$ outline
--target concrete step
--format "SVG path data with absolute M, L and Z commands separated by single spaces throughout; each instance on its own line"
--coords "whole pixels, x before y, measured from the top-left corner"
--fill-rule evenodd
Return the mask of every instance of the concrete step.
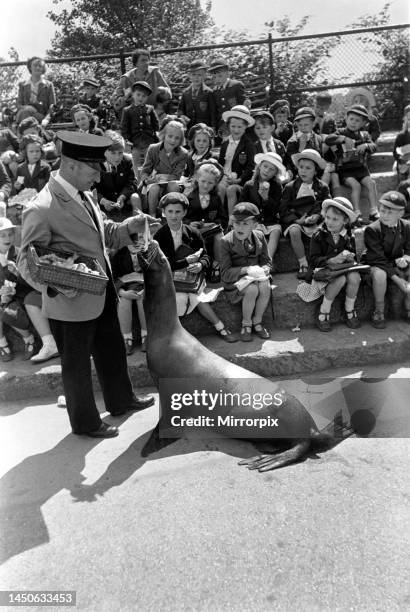
M 369 160 L 369 169 L 371 173 L 388 172 L 392 171 L 394 160 L 393 155 L 391 151 L 383 151 L 381 152 L 377 152 L 372 154 Z
M 398 183 L 397 178 L 397 174 L 391 171 L 389 172 L 384 172 L 372 173 L 372 178 L 376 181 L 377 191 L 379 197 L 384 193 L 388 191 L 397 189 Z
M 389 322 L 386 330 L 376 330 L 367 323 L 354 332 L 342 325 L 335 326 L 332 332 L 325 334 L 313 329 L 303 329 L 298 332 L 280 329 L 273 329 L 271 341 L 263 341 L 257 338 L 248 343 L 227 344 L 215 336 L 207 336 L 201 339 L 204 345 L 228 360 L 265 377 L 291 377 L 297 374 L 314 373 L 335 368 L 352 367 L 406 361 L 410 353 L 410 327 L 407 323 Z M 4 402 L 25 399 L 29 402 L 34 398 L 48 396 L 53 393 L 56 398 L 63 393 L 59 360 L 38 366 L 16 359 L 6 364 L 0 364 L 0 401 Z M 153 385 L 144 354 L 138 351 L 128 358 L 130 373 L 135 388 Z M 98 383 L 94 373 L 94 387 L 98 390 Z
M 393 151 L 393 147 L 395 139 L 397 135 L 397 132 L 390 131 L 386 131 L 381 134 L 377 141 L 377 150 L 380 152 L 384 152 Z

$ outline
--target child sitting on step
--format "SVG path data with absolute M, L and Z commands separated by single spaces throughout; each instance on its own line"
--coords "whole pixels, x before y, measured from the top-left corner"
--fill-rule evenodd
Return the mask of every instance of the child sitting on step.
M 355 243 L 350 227 L 356 220 L 356 215 L 350 201 L 343 197 L 337 197 L 324 200 L 322 207 L 323 224 L 313 235 L 310 242 L 309 261 L 309 270 L 312 275 L 315 268 L 324 267 L 328 264 L 354 264 L 356 256 Z M 322 288 L 324 294 L 316 324 L 319 330 L 323 332 L 331 331 L 330 314 L 332 303 L 344 286 L 346 291 L 345 304 L 345 324 L 353 330 L 361 326 L 355 308 L 355 303 L 361 280 L 360 273 L 356 271 L 352 271 L 345 274 L 342 274 L 329 282 Z
M 262 232 L 256 229 L 258 224 L 259 210 L 257 206 L 249 202 L 241 202 L 234 207 L 230 220 L 233 230 L 226 234 L 221 241 L 221 277 L 228 300 L 232 303 L 242 302 L 242 323 L 240 335 L 240 339 L 245 342 L 252 341 L 252 327 L 256 335 L 262 339 L 270 339 L 270 333 L 262 324 L 263 315 L 270 302 L 271 290 L 269 277 L 272 263 L 268 253 L 267 243 Z
M 289 237 L 292 248 L 299 262 L 299 270 L 296 278 L 305 279 L 308 269 L 307 255 L 312 235 L 322 221 L 321 212 L 322 201 L 330 197 L 329 189 L 327 185 L 317 178 L 317 174 L 326 167 L 326 163 L 317 151 L 306 149 L 292 156 L 292 160 L 298 172 L 298 176 L 284 187 L 280 213 L 281 222 L 284 229 L 284 236 Z
M 366 108 L 359 104 L 355 104 L 348 109 L 346 117 L 346 127 L 338 129 L 335 133 L 326 137 L 325 142 L 334 152 L 336 168 L 339 174 L 340 183 L 351 188 L 351 200 L 356 212 L 360 213 L 357 222 L 363 223 L 360 208 L 360 199 L 362 186 L 366 187 L 370 206 L 369 221 L 375 221 L 379 216 L 377 205 L 377 195 L 376 184 L 370 174 L 367 164 L 367 155 L 375 151 L 376 147 L 368 132 L 362 129 L 369 118 Z
M 406 205 L 405 197 L 397 191 L 389 191 L 382 195 L 379 201 L 380 205 L 380 219 L 367 226 L 364 232 L 364 239 L 366 250 L 362 259 L 372 267 L 370 273 L 375 304 L 375 309 L 372 315 L 371 322 L 374 328 L 382 329 L 386 327 L 384 312 L 385 308 L 385 296 L 389 282 L 397 285 L 403 294 L 407 322 L 410 322 L 410 222 L 402 219 Z
M 268 243 L 268 252 L 272 262 L 277 249 L 282 231 L 279 215 L 282 197 L 282 182 L 286 177 L 286 170 L 279 155 L 273 152 L 259 153 L 255 156 L 255 171 L 252 179 L 246 182 L 241 195 L 241 201 L 247 202 L 251 202 L 257 206 L 260 212 L 260 222 L 258 227 L 263 233 Z
M 195 174 L 193 188 L 191 192 L 188 196 L 189 205 L 185 219 L 187 224 L 199 230 L 205 242 L 206 248 L 212 259 L 212 268 L 209 278 L 210 282 L 217 283 L 220 279 L 219 260 L 220 262 L 220 242 L 223 235 L 223 230 L 227 225 L 227 219 L 223 205 L 217 191 L 218 185 L 223 175 L 223 169 L 214 159 L 215 163 L 210 163 L 207 161 L 200 163 Z
M 169 262 L 171 269 L 174 273 L 174 281 L 176 272 L 185 271 L 194 275 L 206 272 L 210 263 L 201 234 L 198 230 L 183 223 L 189 206 L 189 202 L 186 196 L 180 193 L 168 193 L 160 199 L 160 207 L 167 222 L 155 234 L 155 239 Z M 195 292 L 176 291 L 177 312 L 179 317 L 189 314 L 196 308 L 201 315 L 213 325 L 218 335 L 226 342 L 236 342 L 237 338 L 221 321 L 208 302 L 204 293 L 205 283 L 201 283 Z M 188 280 L 187 274 L 181 280 Z

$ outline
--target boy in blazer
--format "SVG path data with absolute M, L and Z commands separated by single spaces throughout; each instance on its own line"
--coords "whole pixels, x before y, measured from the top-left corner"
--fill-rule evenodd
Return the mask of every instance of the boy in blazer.
M 214 87 L 213 91 L 215 106 L 215 122 L 212 126 L 217 130 L 221 123 L 223 113 L 230 110 L 235 106 L 244 104 L 246 98 L 244 85 L 241 81 L 230 78 L 229 66 L 223 58 L 217 58 L 212 61 L 208 70 L 214 76 Z
M 18 262 L 20 272 L 30 285 L 42 292 L 43 314 L 47 315 L 61 358 L 63 383 L 68 413 L 73 433 L 95 437 L 112 437 L 118 435 L 118 428 L 102 421 L 93 394 L 90 359 L 92 354 L 102 390 L 106 410 L 115 416 L 124 414 L 127 410 L 145 408 L 153 403 L 152 396 L 135 398 L 128 374 L 125 347 L 117 317 L 117 299 L 106 248 L 119 248 L 133 242 L 133 235 L 144 230 L 146 217 L 142 213 L 119 224 L 104 219 L 89 190 L 100 175 L 100 164 L 104 159 L 104 152 L 112 144 L 108 138 L 83 133 L 62 131 L 57 134 L 62 143 L 61 166 L 23 215 L 21 251 Z M 31 277 L 27 260 L 28 245 L 33 242 L 41 246 L 84 255 L 97 259 L 109 278 L 105 292 L 100 296 L 62 287 L 48 286 L 37 282 Z
M 389 191 L 382 195 L 379 201 L 380 205 L 380 218 L 366 227 L 364 233 L 364 240 L 366 249 L 362 259 L 372 267 L 370 272 L 375 303 L 375 309 L 372 314 L 371 323 L 376 329 L 384 329 L 386 325 L 384 314 L 384 300 L 389 281 L 393 282 L 400 289 L 404 296 L 404 303 L 406 310 L 406 320 L 410 322 L 410 277 L 409 273 L 410 259 L 410 222 L 402 219 L 406 205 L 405 197 L 397 191 Z
M 195 60 L 190 64 L 189 71 L 191 85 L 183 90 L 178 108 L 178 116 L 185 122 L 187 129 L 198 123 L 204 123 L 209 126 L 215 125 L 215 105 L 213 92 L 204 82 L 207 66 L 200 60 Z

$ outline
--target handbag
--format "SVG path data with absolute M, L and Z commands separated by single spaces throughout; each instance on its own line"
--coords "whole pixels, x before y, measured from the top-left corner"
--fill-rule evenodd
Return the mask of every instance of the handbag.
M 316 268 L 313 272 L 313 279 L 317 281 L 328 282 L 342 275 L 355 271 L 360 272 L 364 272 L 370 269 L 370 266 L 366 264 L 348 263 L 344 263 L 342 264 L 328 264 L 327 266 L 320 268 Z

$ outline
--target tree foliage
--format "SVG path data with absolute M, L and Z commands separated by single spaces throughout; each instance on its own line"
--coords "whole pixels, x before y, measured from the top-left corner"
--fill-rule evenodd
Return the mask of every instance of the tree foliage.
M 13 103 L 17 95 L 17 84 L 21 77 L 21 71 L 13 67 L 0 67 L 0 102 L 2 106 Z M 0 62 L 15 61 L 19 61 L 18 51 L 12 47 L 8 53 L 9 57 L 6 59 L 0 57 Z
M 359 35 L 366 45 L 376 45 L 378 59 L 372 71 L 365 75 L 365 80 L 374 81 L 395 78 L 400 80 L 396 83 L 388 83 L 371 87 L 376 99 L 379 107 L 384 115 L 393 118 L 401 117 L 403 107 L 410 102 L 408 98 L 409 94 L 408 83 L 410 68 L 409 33 L 409 28 L 389 30 Z M 378 14 L 368 14 L 363 16 L 351 25 L 356 28 L 363 27 L 371 27 L 388 25 L 390 21 L 390 10 L 391 2 L 387 2 Z
M 203 9 L 200 0 L 72 0 L 70 9 L 49 12 L 48 16 L 60 30 L 53 39 L 50 54 L 56 56 L 106 53 L 118 51 L 122 47 L 130 49 L 141 46 L 146 47 L 169 47 L 187 45 L 209 26 L 212 22 L 210 15 L 211 5 L 208 1 Z M 53 0 L 55 5 L 60 5 L 63 0 Z

